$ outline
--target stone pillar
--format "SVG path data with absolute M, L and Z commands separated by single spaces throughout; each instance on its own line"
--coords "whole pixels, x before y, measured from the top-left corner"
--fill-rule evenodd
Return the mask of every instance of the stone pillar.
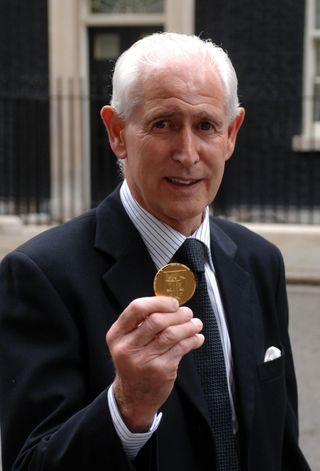
M 49 42 L 49 59 L 50 93 L 51 100 L 50 105 L 51 175 L 51 208 L 53 219 L 57 221 L 65 220 L 87 209 L 90 204 L 90 168 L 88 116 L 88 97 L 82 66 L 84 54 L 82 50 L 84 46 L 85 27 L 81 21 L 81 0 L 48 0 Z

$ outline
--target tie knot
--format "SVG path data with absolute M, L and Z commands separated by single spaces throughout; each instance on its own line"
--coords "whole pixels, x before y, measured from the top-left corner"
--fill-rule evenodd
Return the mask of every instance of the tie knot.
M 181 263 L 187 266 L 194 272 L 204 272 L 204 262 L 205 254 L 204 247 L 203 243 L 198 240 L 194 238 L 187 238 L 180 248 L 177 251 L 174 256 L 174 261 Z

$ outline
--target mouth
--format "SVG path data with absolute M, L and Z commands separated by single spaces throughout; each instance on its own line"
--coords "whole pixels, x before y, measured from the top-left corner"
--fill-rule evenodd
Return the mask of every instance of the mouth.
M 201 180 L 189 179 L 183 179 L 171 177 L 166 177 L 166 181 L 167 181 L 172 184 L 180 186 L 191 186 L 199 182 Z

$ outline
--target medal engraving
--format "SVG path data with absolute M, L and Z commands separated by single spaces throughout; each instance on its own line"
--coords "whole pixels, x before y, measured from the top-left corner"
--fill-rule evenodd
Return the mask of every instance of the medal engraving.
M 187 302 L 194 294 L 196 286 L 196 281 L 193 272 L 185 265 L 178 263 L 169 263 L 160 269 L 157 273 L 154 279 L 154 291 L 156 295 L 161 295 L 175 297 L 181 305 Z

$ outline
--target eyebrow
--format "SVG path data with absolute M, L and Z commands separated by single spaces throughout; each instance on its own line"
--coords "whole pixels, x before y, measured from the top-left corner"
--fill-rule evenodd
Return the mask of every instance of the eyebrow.
M 174 110 L 174 111 L 165 110 L 161 111 L 161 109 L 152 113 L 144 119 L 144 126 L 149 126 L 152 122 L 163 119 L 171 118 L 179 114 L 178 112 Z
M 160 108 L 154 115 L 152 115 L 146 119 L 148 123 L 158 119 L 164 119 L 173 117 L 178 116 L 184 114 L 179 110 L 163 110 L 163 112 Z M 214 122 L 218 127 L 222 127 L 223 123 L 222 120 L 217 118 L 218 117 L 205 111 L 200 111 L 194 114 L 197 119 L 204 120 L 206 120 Z
M 181 113 L 175 110 L 171 111 L 166 110 L 160 111 L 162 110 L 159 110 L 152 114 L 148 120 L 151 121 L 161 118 L 168 118 L 181 114 Z

